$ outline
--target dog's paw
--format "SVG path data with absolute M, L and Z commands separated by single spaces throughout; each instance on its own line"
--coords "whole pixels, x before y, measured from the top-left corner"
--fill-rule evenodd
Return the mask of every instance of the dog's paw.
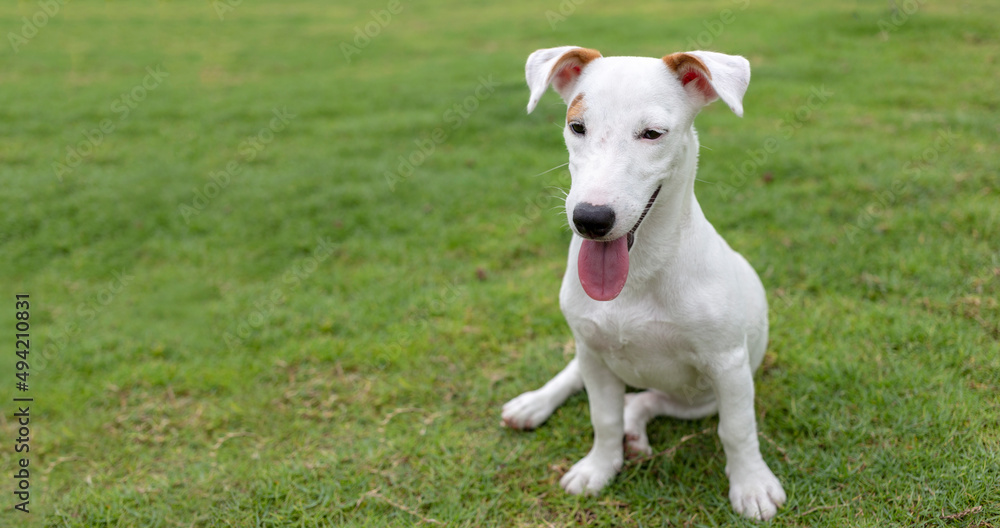
M 568 493 L 576 495 L 582 494 L 595 495 L 618 473 L 622 466 L 622 460 L 620 456 L 616 458 L 597 456 L 592 452 L 573 466 L 560 480 L 560 484 Z
M 533 429 L 545 422 L 554 411 L 555 407 L 552 403 L 552 398 L 538 390 L 523 393 L 505 404 L 502 409 L 502 424 L 510 428 L 521 430 L 528 430 Z
M 649 419 L 649 413 L 643 399 L 642 393 L 629 393 L 625 395 L 624 416 L 624 442 L 625 456 L 629 458 L 636 458 L 653 454 L 646 431 L 646 426 Z
M 730 490 L 729 497 L 732 505 L 736 512 L 748 518 L 759 520 L 769 520 L 774 517 L 778 508 L 786 501 L 786 495 L 781 484 L 771 471 L 766 465 L 752 471 L 748 471 L 741 475 L 734 475 L 730 477 Z
M 628 458 L 639 458 L 644 456 L 648 456 L 652 454 L 652 449 L 650 445 L 645 430 L 637 433 L 626 432 L 624 439 L 624 444 L 625 456 Z

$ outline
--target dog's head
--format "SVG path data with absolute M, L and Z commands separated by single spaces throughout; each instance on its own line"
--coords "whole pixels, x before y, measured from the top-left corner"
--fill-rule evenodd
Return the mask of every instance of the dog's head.
M 675 53 L 661 59 L 633 57 L 602 57 L 599 51 L 572 46 L 538 50 L 529 56 L 526 66 L 526 79 L 531 92 L 527 109 L 530 114 L 550 84 L 568 105 L 564 135 L 568 150 L 572 185 L 566 200 L 566 212 L 573 231 L 585 239 L 580 255 L 581 281 L 590 297 L 600 300 L 613 299 L 621 290 L 627 277 L 628 255 L 635 233 L 665 184 L 673 193 L 685 188 L 675 180 L 693 176 L 697 155 L 692 124 L 701 107 L 720 98 L 738 115 L 743 116 L 742 99 L 750 80 L 749 62 L 742 57 L 703 51 Z M 588 274 L 587 268 L 610 270 L 597 275 Z

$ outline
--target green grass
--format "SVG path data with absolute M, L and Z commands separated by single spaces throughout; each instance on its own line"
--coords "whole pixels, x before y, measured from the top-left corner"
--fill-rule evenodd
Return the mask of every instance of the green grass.
M 0 360 L 2 526 L 405 526 L 435 520 L 450 526 L 748 526 L 729 507 L 715 418 L 692 422 L 657 419 L 649 429 L 655 450 L 680 445 L 671 455 L 627 467 L 599 498 L 568 497 L 558 488 L 558 476 L 589 449 L 591 433 L 584 394 L 574 397 L 535 433 L 512 432 L 498 426 L 502 402 L 542 383 L 567 362 L 568 331 L 558 309 L 557 295 L 569 234 L 557 206 L 568 179 L 564 148 L 559 130 L 564 105 L 552 93 L 527 117 L 523 61 L 536 48 L 578 43 L 614 55 L 662 56 L 701 38 L 706 48 L 746 55 L 754 68 L 742 121 L 716 103 L 697 120 L 703 148 L 697 193 L 709 220 L 759 271 L 771 298 L 771 344 L 756 386 L 764 455 L 790 495 L 774 526 L 1000 526 L 1000 209 L 998 205 L 1000 42 L 995 6 L 988 1 L 903 3 L 895 16 L 886 2 L 737 2 L 581 4 L 553 27 L 545 13 L 560 4 L 517 1 L 482 7 L 464 2 L 409 3 L 348 64 L 341 49 L 383 4 L 356 1 L 243 3 L 219 18 L 211 2 L 70 2 L 17 51 L 0 49 L 0 255 L 2 339 L 13 339 L 15 293 L 31 294 L 31 515 L 13 512 L 15 360 L 10 340 Z M 75 169 L 58 179 L 51 166 L 105 119 L 116 125 Z M 440 127 L 445 137 L 410 175 L 390 185 L 384 177 Z M 122 120 L 121 101 L 158 64 L 169 73 Z M 23 2 L 0 6 L 0 30 L 18 33 L 39 7 Z M 267 129 L 276 108 L 296 114 L 260 151 L 242 143 Z M 221 189 L 211 183 L 229 165 L 238 170 Z M 467 101 L 476 108 L 458 119 L 452 107 Z M 482 77 L 496 84 L 475 98 Z

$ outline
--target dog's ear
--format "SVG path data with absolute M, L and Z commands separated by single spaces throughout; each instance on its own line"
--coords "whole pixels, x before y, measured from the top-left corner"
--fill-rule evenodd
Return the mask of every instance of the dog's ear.
M 567 102 L 583 69 L 591 61 L 602 56 L 599 51 L 591 49 L 573 46 L 561 47 L 537 50 L 530 55 L 526 64 L 526 80 L 530 90 L 530 97 L 526 112 L 531 113 L 544 93 L 547 87 L 551 84 L 557 93 Z
M 702 105 L 708 104 L 718 98 L 722 99 L 737 116 L 743 117 L 742 99 L 747 89 L 750 78 L 750 64 L 743 56 L 735 56 L 706 51 L 692 51 L 669 54 L 662 59 L 670 70 L 678 77 L 688 92 L 702 99 Z

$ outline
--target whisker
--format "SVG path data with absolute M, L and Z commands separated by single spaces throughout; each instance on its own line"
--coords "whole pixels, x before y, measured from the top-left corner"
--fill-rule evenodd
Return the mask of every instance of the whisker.
M 714 150 L 704 145 L 700 145 L 700 148 L 703 148 L 707 150 Z
M 560 198 L 564 201 L 568 194 L 569 193 L 564 190 L 560 189 L 556 189 L 554 190 L 559 192 L 552 192 L 550 193 L 550 197 L 556 198 Z
M 717 182 L 714 182 L 708 181 L 697 178 L 695 178 L 696 180 L 697 181 L 709 184 L 713 184 Z
M 569 162 L 568 162 L 561 164 L 542 172 L 533 177 L 537 177 L 546 174 L 562 167 L 568 166 Z

